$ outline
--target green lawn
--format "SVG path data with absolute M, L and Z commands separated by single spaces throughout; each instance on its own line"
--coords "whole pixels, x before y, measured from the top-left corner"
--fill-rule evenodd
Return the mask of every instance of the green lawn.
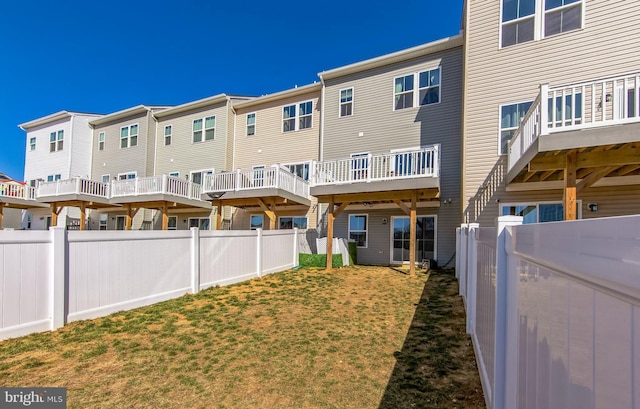
M 458 408 L 485 408 L 470 339 L 464 332 L 464 313 L 453 274 L 440 272 L 410 276 L 388 268 L 357 266 L 328 272 L 311 268 L 281 273 L 227 287 L 209 289 L 198 294 L 94 320 L 73 323 L 57 331 L 0 342 L 0 376 L 2 386 L 64 386 L 68 388 L 68 408 Z

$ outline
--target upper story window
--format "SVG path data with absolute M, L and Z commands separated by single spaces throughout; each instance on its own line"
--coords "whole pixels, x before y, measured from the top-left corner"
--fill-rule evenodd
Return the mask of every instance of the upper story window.
M 130 147 L 137 146 L 138 130 L 138 124 L 135 124 L 127 126 L 121 128 L 121 148 L 126 148 Z
M 416 73 L 394 78 L 394 110 L 399 110 L 409 108 L 439 103 L 441 99 L 441 67 L 423 71 Z M 418 92 L 414 92 L 417 88 Z
M 340 109 L 339 116 L 342 117 L 349 116 L 353 115 L 353 87 L 341 90 L 340 91 Z
M 256 113 L 248 113 L 246 119 L 246 134 L 247 136 L 251 136 L 255 135 L 256 127 Z
M 56 174 L 54 175 L 48 175 L 47 178 L 47 182 L 49 182 L 61 180 L 61 174 Z
M 204 140 L 213 140 L 215 136 L 215 128 L 216 120 L 215 116 L 211 116 L 203 119 L 199 119 L 193 120 L 193 143 L 201 142 Z M 203 130 L 203 123 L 204 125 L 204 133 Z
M 519 103 L 501 106 L 500 135 L 500 154 L 507 154 L 509 141 L 511 140 L 516 130 L 519 128 L 520 122 L 532 105 L 532 101 L 528 101 Z
M 539 39 L 561 33 L 582 28 L 584 0 L 502 0 L 501 33 L 501 47 L 505 47 Z
M 300 163 L 296 163 L 284 164 L 282 166 L 287 169 L 292 173 L 301 178 L 305 180 L 309 180 L 309 162 L 304 162 Z
M 98 138 L 98 148 L 100 151 L 104 150 L 105 146 L 105 132 L 100 132 Z
M 127 173 L 122 173 L 118 174 L 118 180 L 124 180 L 135 179 L 137 176 L 137 172 L 125 172 Z
M 35 137 L 31 137 L 29 140 L 30 151 L 34 151 L 36 148 L 36 139 Z
M 283 107 L 283 132 L 287 132 L 312 128 L 313 116 L 312 112 L 313 110 L 313 101 L 306 101 L 296 105 L 296 104 Z
M 215 173 L 213 169 L 205 169 L 207 170 L 194 171 L 190 172 L 190 180 L 194 183 L 201 185 L 203 184 L 205 176 L 208 175 Z
M 104 183 L 109 183 L 110 181 L 110 174 L 106 174 L 101 176 L 101 182 Z
M 50 133 L 50 152 L 62 151 L 61 150 L 63 149 L 64 135 L 64 131 L 62 130 L 58 130 L 60 131 Z
M 172 139 L 172 125 L 166 125 L 164 129 L 164 145 L 166 146 L 171 145 Z

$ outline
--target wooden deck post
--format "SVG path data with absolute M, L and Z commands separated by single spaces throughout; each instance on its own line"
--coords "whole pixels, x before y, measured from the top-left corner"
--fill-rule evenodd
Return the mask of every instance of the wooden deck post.
M 576 174 L 577 162 L 577 150 L 572 150 L 566 154 L 566 162 L 564 170 L 564 183 L 563 196 L 564 218 L 567 221 L 577 219 L 577 211 L 576 207 L 577 203 Z
M 56 203 L 51 203 L 51 209 L 52 213 L 51 220 L 51 226 L 57 226 L 58 222 L 58 216 L 60 212 L 62 209 L 62 207 L 57 207 Z
M 132 225 L 131 204 L 126 204 L 126 212 L 125 226 L 125 230 L 130 230 L 132 229 Z
M 326 263 L 326 271 L 332 271 L 332 258 L 333 248 L 332 244 L 333 240 L 333 235 L 334 213 L 334 198 L 335 197 L 331 196 L 329 201 L 328 210 L 328 226 L 327 235 L 326 254 L 327 258 Z
M 162 230 L 168 230 L 168 204 L 167 202 L 163 202 L 162 209 Z
M 0 203 L 0 230 L 2 229 L 3 219 L 3 208 L 4 208 L 6 204 L 4 203 Z
M 410 255 L 410 274 L 415 274 L 415 269 L 416 259 L 415 255 L 416 249 L 416 230 L 417 219 L 416 215 L 417 201 L 417 193 L 414 191 L 411 198 L 410 223 L 410 249 L 409 247 Z
M 80 222 L 79 229 L 82 231 L 84 231 L 86 227 L 85 225 L 86 217 L 86 204 L 85 202 L 81 202 L 80 205 Z
M 222 204 L 219 203 L 217 206 L 216 223 L 216 230 L 221 230 L 222 228 Z

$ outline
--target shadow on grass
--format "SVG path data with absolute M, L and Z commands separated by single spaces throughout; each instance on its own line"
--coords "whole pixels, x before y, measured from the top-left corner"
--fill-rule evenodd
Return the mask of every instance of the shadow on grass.
M 458 294 L 458 287 L 453 273 L 439 270 L 431 273 L 426 283 L 401 351 L 395 353 L 396 363 L 379 407 L 381 409 L 426 408 L 485 408 L 485 404 L 470 337 L 465 332 L 465 315 L 462 301 Z

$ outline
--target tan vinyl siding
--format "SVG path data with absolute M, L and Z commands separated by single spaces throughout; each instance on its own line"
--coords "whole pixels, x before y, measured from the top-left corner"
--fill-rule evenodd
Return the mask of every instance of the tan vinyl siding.
M 519 194 L 504 192 L 505 158 L 498 155 L 500 105 L 532 100 L 537 96 L 540 83 L 548 82 L 552 86 L 568 84 L 640 71 L 640 54 L 630 51 L 636 49 L 640 36 L 637 23 L 640 18 L 640 3 L 631 1 L 586 0 L 584 28 L 540 40 L 511 46 L 503 49 L 499 49 L 500 17 L 500 0 L 466 2 L 469 8 L 469 18 L 467 22 L 466 67 L 467 76 L 466 89 L 464 173 L 463 172 L 465 204 L 463 210 L 466 220 L 488 225 L 493 224 L 498 211 L 496 200 L 511 201 Z M 548 192 L 531 192 L 532 197 L 547 197 Z M 587 191 L 577 199 L 585 198 L 591 191 Z M 634 211 L 637 207 L 627 207 L 627 213 Z
M 326 81 L 325 98 L 323 153 L 324 160 L 348 158 L 350 153 L 366 152 L 373 153 L 386 153 L 393 149 L 422 147 L 441 143 L 441 161 L 440 198 L 453 201 L 431 211 L 438 216 L 438 261 L 443 264 L 452 257 L 455 251 L 455 226 L 460 224 L 461 142 L 462 92 L 462 46 L 418 58 Z M 441 67 L 441 103 L 394 111 L 394 78 L 431 69 Z M 340 90 L 353 86 L 353 116 L 339 117 L 339 104 Z M 374 241 L 389 242 L 389 232 L 382 234 L 376 230 L 371 237 Z M 371 262 L 384 259 L 388 263 L 388 248 L 382 257 L 371 255 Z M 364 136 L 360 137 L 358 132 L 363 132 Z
M 194 171 L 206 169 L 214 169 L 218 172 L 227 168 L 227 144 L 231 136 L 228 129 L 226 101 L 211 106 L 160 118 L 158 122 L 158 142 L 156 158 L 156 174 L 168 174 L 172 172 L 179 172 L 182 178 Z M 204 134 L 204 119 L 216 115 L 215 135 L 213 140 L 193 143 L 193 120 L 203 119 L 203 136 Z M 170 146 L 164 146 L 164 130 L 167 125 L 172 125 L 172 141 Z
M 125 119 L 95 127 L 93 131 L 93 136 L 94 140 L 93 147 L 92 173 L 91 178 L 95 180 L 101 180 L 101 176 L 105 174 L 110 174 L 112 181 L 119 173 L 130 172 L 137 172 L 138 177 L 148 176 L 147 169 L 147 150 L 149 147 L 149 138 L 153 139 L 155 133 L 155 129 L 149 130 L 149 123 L 146 112 Z M 138 131 L 137 146 L 125 148 L 120 148 L 120 131 L 122 127 L 131 125 L 138 124 Z M 97 138 L 101 132 L 105 132 L 105 149 L 101 151 L 98 148 Z
M 273 164 L 310 161 L 318 158 L 318 152 L 320 129 L 320 91 L 315 91 L 310 93 L 293 97 L 287 97 L 259 105 L 255 105 L 245 108 L 236 106 L 236 120 L 235 165 L 236 169 L 249 169 L 253 166 L 258 165 L 269 166 Z M 283 132 L 283 107 L 295 104 L 299 110 L 299 102 L 313 101 L 312 128 L 287 132 Z M 255 136 L 246 136 L 246 119 L 248 113 L 256 113 L 256 125 Z

